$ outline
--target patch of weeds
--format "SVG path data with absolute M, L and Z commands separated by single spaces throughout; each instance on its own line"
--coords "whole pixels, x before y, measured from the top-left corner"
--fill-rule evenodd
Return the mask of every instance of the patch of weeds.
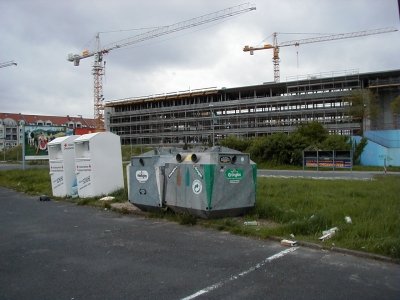
M 221 231 L 226 231 L 224 230 L 230 231 L 232 228 L 237 226 L 236 222 L 233 219 L 226 218 L 216 221 L 216 229 L 217 229 Z
M 110 203 L 106 202 L 103 204 L 104 209 L 105 208 L 110 209 L 112 208 Z
M 196 225 L 197 223 L 197 217 L 194 216 L 190 214 L 186 213 L 181 213 L 183 214 L 177 214 L 178 223 L 182 225 Z
M 393 238 L 389 239 L 386 239 L 384 240 L 375 247 L 378 248 L 373 250 L 377 250 L 380 252 L 392 257 L 400 258 L 400 238 Z
M 112 202 L 114 203 L 119 202 L 126 202 L 128 198 L 127 190 L 123 188 L 119 189 L 120 190 L 115 191 L 109 195 L 115 198 Z
M 313 215 L 313 216 L 307 219 L 293 221 L 286 226 L 288 230 L 292 233 L 296 235 L 315 235 L 319 233 L 323 230 L 325 230 L 332 227 L 332 225 L 331 221 L 324 217 L 320 215 Z
M 123 207 L 118 211 L 122 214 L 130 214 L 130 212 L 128 208 L 124 207 Z
M 89 198 L 81 198 L 83 199 L 78 199 L 77 204 L 78 205 L 82 206 L 87 205 L 92 205 L 96 200 L 97 199 Z
M 161 219 L 165 217 L 167 217 L 167 213 L 165 211 L 159 210 L 155 210 L 157 211 L 152 211 L 148 212 L 148 215 L 146 215 L 150 218 Z

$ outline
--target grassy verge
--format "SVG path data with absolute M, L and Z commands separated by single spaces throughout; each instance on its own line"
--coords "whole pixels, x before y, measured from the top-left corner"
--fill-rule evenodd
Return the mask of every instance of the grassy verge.
M 339 180 L 335 181 L 325 180 L 301 179 L 259 178 L 258 182 L 257 201 L 256 207 L 251 214 L 245 216 L 245 220 L 259 220 L 259 226 L 244 226 L 242 219 L 226 219 L 204 222 L 208 226 L 236 233 L 264 238 L 271 236 L 278 236 L 291 239 L 293 234 L 298 239 L 325 245 L 364 251 L 389 256 L 395 258 L 400 258 L 400 200 L 398 196 L 400 193 L 399 176 L 381 176 L 372 181 L 351 181 Z M 318 241 L 323 231 L 337 226 L 339 230 L 334 237 L 323 242 Z M 346 215 L 352 219 L 351 225 L 345 221 Z
M 242 218 L 227 218 L 215 220 L 196 220 L 195 217 L 161 212 L 150 216 L 163 217 L 184 224 L 198 224 L 238 234 L 260 237 L 278 236 L 292 239 L 293 234 L 295 239 L 319 243 L 328 246 L 334 246 L 363 251 L 384 255 L 400 259 L 400 197 L 400 180 L 398 176 L 381 176 L 372 181 L 319 180 L 305 179 L 258 178 L 257 200 L 256 207 L 247 215 Z M 23 171 L 19 170 L 5 171 L 0 171 L 0 185 L 33 195 L 51 194 L 50 178 L 47 169 L 30 169 Z M 91 205 L 109 208 L 109 204 L 101 203 L 98 198 L 80 199 L 76 198 L 67 200 L 82 205 Z M 333 238 L 320 242 L 318 238 L 322 235 L 322 231 L 336 226 L 340 229 Z M 126 190 L 120 190 L 113 194 L 115 198 L 114 202 L 123 202 L 127 200 Z M 244 226 L 244 220 L 257 220 L 259 225 L 255 226 Z M 352 219 L 351 225 L 345 221 L 346 215 Z
M 0 171 L 0 186 L 8 187 L 18 191 L 26 193 L 32 195 L 43 195 L 41 194 L 51 195 L 52 191 L 51 186 L 49 171 L 48 169 L 27 169 L 25 170 L 14 170 Z
M 52 195 L 52 191 L 50 177 L 48 169 L 36 168 L 38 169 L 14 170 L 0 171 L 0 186 L 7 187 L 33 196 L 48 195 Z M 119 202 L 126 202 L 128 197 L 127 193 L 123 188 L 109 195 L 115 198 L 110 202 L 103 202 L 98 200 L 102 197 L 86 198 L 82 199 L 78 198 L 65 198 L 51 197 L 57 200 L 64 200 L 75 203 L 79 205 L 90 205 L 105 208 L 110 208 L 110 203 Z
M 262 162 L 264 163 L 259 163 L 258 162 L 257 167 L 260 171 L 262 169 L 275 170 L 303 170 L 303 166 L 293 165 L 278 165 Z M 352 169 L 352 171 L 372 171 L 383 172 L 384 168 L 381 166 L 366 166 L 354 165 Z M 351 171 L 350 169 L 342 168 L 325 168 L 321 167 L 317 169 L 318 168 L 313 168 L 309 167 L 304 169 L 307 171 L 317 171 L 317 170 L 322 172 L 327 171 L 334 171 L 338 172 L 343 171 Z M 394 166 L 387 166 L 386 170 L 389 172 L 400 172 L 400 167 Z

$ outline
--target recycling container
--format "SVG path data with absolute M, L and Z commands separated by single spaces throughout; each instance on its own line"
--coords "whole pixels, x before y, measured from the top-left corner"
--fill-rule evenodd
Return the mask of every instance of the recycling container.
M 165 164 L 165 199 L 166 205 L 176 212 L 184 212 L 204 218 L 235 216 L 240 215 L 254 207 L 256 198 L 257 167 L 255 163 L 251 161 L 249 155 L 229 148 L 216 146 L 205 151 L 195 151 L 183 153 L 178 153 L 174 162 Z
M 176 148 L 159 148 L 137 156 L 132 156 L 130 164 L 127 165 L 128 191 L 128 200 L 133 204 L 139 208 L 146 211 L 153 211 L 165 208 L 165 163 L 175 161 L 175 157 L 182 149 L 177 150 Z
M 106 195 L 124 187 L 120 138 L 119 136 L 109 132 L 96 132 L 98 133 L 85 134 L 74 140 L 75 148 L 75 159 L 78 194 L 81 198 L 93 197 Z
M 76 134 L 71 136 L 59 137 L 48 143 L 49 163 L 51 183 L 53 196 L 60 197 L 73 196 L 77 196 L 77 183 L 75 171 L 75 153 L 74 140 L 79 137 Z

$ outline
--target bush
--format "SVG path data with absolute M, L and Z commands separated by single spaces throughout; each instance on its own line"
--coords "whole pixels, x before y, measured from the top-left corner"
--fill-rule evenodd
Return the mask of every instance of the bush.
M 317 122 L 310 122 L 312 123 L 300 125 L 297 130 L 290 134 L 280 132 L 265 136 L 258 137 L 246 140 L 238 138 L 234 136 L 230 136 L 220 142 L 224 146 L 244 152 L 248 152 L 253 160 L 259 164 L 267 164 L 272 166 L 279 165 L 294 165 L 301 166 L 303 159 L 303 150 L 311 146 L 323 150 L 351 150 L 351 144 L 348 136 L 336 135 L 330 135 L 323 125 Z M 358 146 L 356 154 L 360 156 L 364 148 L 363 145 Z
M 243 152 L 247 152 L 247 150 L 250 144 L 251 144 L 251 140 L 249 140 L 241 139 L 235 136 L 231 135 L 225 139 L 220 142 L 220 145 Z

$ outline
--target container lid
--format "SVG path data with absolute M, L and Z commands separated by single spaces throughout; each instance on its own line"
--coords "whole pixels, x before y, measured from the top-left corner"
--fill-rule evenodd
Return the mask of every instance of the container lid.
M 100 134 L 102 133 L 100 132 L 96 132 L 98 133 L 93 133 L 85 134 L 76 139 L 75 142 L 83 142 L 91 140 L 91 139 Z
M 70 141 L 68 140 L 72 141 L 74 140 L 79 136 L 75 135 L 71 135 L 73 136 L 65 136 L 56 138 L 48 143 L 48 145 L 56 145 L 64 143 Z

